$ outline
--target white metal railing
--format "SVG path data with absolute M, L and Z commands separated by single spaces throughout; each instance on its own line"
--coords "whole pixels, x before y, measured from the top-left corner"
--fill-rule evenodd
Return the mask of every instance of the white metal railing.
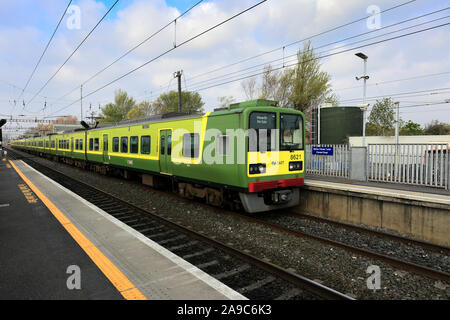
M 350 169 L 350 149 L 349 145 L 328 145 L 322 144 L 320 145 L 306 145 L 306 173 L 311 174 L 327 176 L 332 176 L 348 178 Z M 313 154 L 313 148 L 317 151 L 316 148 L 328 148 L 328 151 L 332 150 L 332 154 L 328 155 L 318 154 Z
M 369 144 L 367 152 L 368 162 L 368 180 L 375 181 L 410 184 L 438 187 L 448 189 L 449 180 L 449 153 L 448 144 Z

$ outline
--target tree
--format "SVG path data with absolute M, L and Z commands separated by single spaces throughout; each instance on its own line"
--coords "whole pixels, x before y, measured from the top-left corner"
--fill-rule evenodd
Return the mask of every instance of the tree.
M 446 135 L 450 134 L 450 125 L 442 122 L 439 122 L 438 120 L 434 120 L 425 126 L 424 134 L 429 135 Z
M 298 63 L 295 69 L 295 73 L 293 76 L 293 87 L 289 99 L 294 108 L 304 112 L 308 110 L 311 104 L 317 105 L 330 100 L 336 99 L 335 95 L 333 99 L 330 81 L 332 77 L 326 72 L 320 70 L 321 66 L 309 40 L 304 46 L 303 50 L 297 53 Z
M 303 50 L 299 50 L 297 55 L 298 63 L 296 67 L 284 69 L 283 71 L 274 70 L 270 65 L 266 66 L 260 80 L 260 86 L 257 85 L 257 79 L 254 77 L 244 81 L 241 84 L 247 98 L 251 100 L 257 97 L 264 99 L 269 99 L 278 101 L 281 107 L 290 107 L 307 113 L 311 105 L 317 105 L 326 102 L 338 104 L 338 99 L 336 95 L 332 93 L 330 81 L 331 77 L 328 73 L 321 71 L 321 65 L 312 47 L 310 41 L 304 45 Z
M 420 125 L 421 124 L 415 123 L 414 122 L 410 120 L 400 128 L 400 135 L 419 135 L 423 134 L 423 130 Z
M 153 111 L 151 103 L 147 101 L 143 101 L 136 105 L 127 113 L 126 118 L 127 119 L 131 119 L 142 118 L 150 116 L 153 114 Z
M 118 122 L 126 119 L 128 113 L 134 108 L 136 104 L 135 100 L 131 97 L 124 91 L 120 90 L 115 92 L 115 96 L 114 103 L 110 103 L 105 106 L 101 109 L 102 111 L 101 117 L 103 117 L 102 122 Z
M 235 102 L 235 101 L 234 97 L 230 96 L 223 96 L 218 98 L 219 103 L 219 107 L 222 108 L 226 108 L 231 104 Z
M 379 135 L 392 135 L 394 127 L 395 122 L 394 115 L 394 103 L 391 98 L 385 98 L 382 100 L 377 100 L 373 107 L 368 119 L 368 123 L 366 129 L 366 134 Z
M 155 114 L 161 114 L 171 112 L 178 112 L 178 92 L 174 91 L 170 91 L 168 94 L 164 93 L 160 95 L 156 101 L 153 104 L 152 112 Z M 188 92 L 184 91 L 182 94 L 182 112 L 189 114 L 196 114 L 205 112 L 203 108 L 204 104 L 200 95 L 196 92 Z
M 241 85 L 248 100 L 252 100 L 256 98 L 257 93 L 255 92 L 257 91 L 256 86 L 256 79 L 257 78 L 253 77 L 241 82 Z

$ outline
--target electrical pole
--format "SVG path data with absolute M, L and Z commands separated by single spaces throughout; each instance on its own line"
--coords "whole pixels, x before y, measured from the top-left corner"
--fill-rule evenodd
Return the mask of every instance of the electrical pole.
M 181 83 L 181 77 L 183 72 L 182 70 L 174 73 L 174 77 L 178 78 L 178 112 L 182 113 L 182 100 Z
M 81 100 L 80 98 L 81 104 L 81 106 L 80 117 L 81 115 L 80 119 L 80 123 L 83 119 L 83 109 L 82 105 L 83 105 L 82 101 L 83 97 L 82 88 L 83 90 L 83 85 L 80 86 L 80 90 Z

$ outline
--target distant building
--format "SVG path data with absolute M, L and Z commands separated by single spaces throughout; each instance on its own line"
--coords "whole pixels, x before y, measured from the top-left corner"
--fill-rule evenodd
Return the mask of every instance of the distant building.
M 399 136 L 399 144 L 424 144 L 447 143 L 450 145 L 450 135 L 417 135 L 413 136 Z M 396 136 L 366 136 L 366 144 L 396 144 Z M 362 145 L 362 136 L 354 136 L 349 138 L 349 145 L 357 147 Z

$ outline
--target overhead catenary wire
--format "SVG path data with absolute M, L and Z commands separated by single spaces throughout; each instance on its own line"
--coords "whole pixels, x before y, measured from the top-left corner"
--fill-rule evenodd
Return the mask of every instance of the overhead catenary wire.
M 85 85 L 92 80 L 101 74 L 112 66 L 144 44 L 153 38 L 164 30 L 176 21 L 184 16 L 205 0 L 200 0 L 192 6 L 186 10 L 174 19 L 169 22 L 158 30 L 124 53 L 109 64 L 94 74 L 83 82 L 82 85 Z M 69 95 L 80 88 L 77 86 L 69 92 L 52 102 L 53 105 L 56 102 Z
M 286 48 L 291 46 L 314 38 L 331 32 L 364 20 L 372 16 L 365 16 L 359 19 L 337 26 L 327 30 L 307 37 L 303 39 L 292 42 L 279 47 L 244 59 L 209 71 L 193 76 L 188 79 L 192 80 L 212 73 L 243 63 L 249 61 L 280 50 L 283 50 L 283 61 L 285 58 L 284 53 Z M 393 10 L 411 3 L 416 0 L 413 0 L 391 7 L 380 12 L 380 14 Z M 449 7 L 443 9 L 411 19 L 412 20 L 442 11 L 449 9 Z M 364 34 L 378 31 L 379 30 L 374 30 L 364 33 Z M 390 26 L 397 25 L 394 24 Z M 387 28 L 384 27 L 380 29 Z
M 390 32 L 365 39 L 360 40 L 352 43 L 349 43 L 339 47 L 336 47 L 330 50 L 321 52 L 319 54 L 323 54 L 329 51 L 332 51 L 347 47 L 347 46 L 365 42 L 371 40 L 389 35 L 390 34 L 396 33 L 430 23 L 445 19 L 450 17 L 450 15 L 415 25 Z M 231 79 L 230 75 L 236 74 L 240 73 L 244 71 L 267 66 L 273 64 L 274 62 L 278 62 L 278 65 L 283 65 L 283 67 L 286 67 L 285 62 L 292 62 L 296 60 L 285 61 L 286 57 L 287 58 L 297 57 L 297 53 L 281 58 L 275 59 L 271 61 L 262 63 L 257 65 L 240 70 L 234 72 L 228 73 L 228 76 L 224 79 Z M 314 49 L 319 49 L 325 47 L 357 37 L 364 35 L 371 32 L 367 32 L 350 37 L 337 41 L 320 46 Z M 190 85 L 190 87 L 198 86 L 203 83 L 207 83 L 213 80 L 217 79 L 224 80 L 223 74 L 216 77 L 198 82 Z M 391 27 L 392 25 L 385 27 L 386 28 Z M 248 74 L 255 71 L 252 71 L 246 74 Z M 240 76 L 245 75 L 244 73 Z
M 117 78 L 98 88 L 84 96 L 84 98 L 88 97 L 118 81 L 133 73 L 149 64 L 154 61 L 155 61 L 171 52 L 192 41 L 211 31 L 228 22 L 257 7 L 266 2 L 268 0 L 262 0 L 242 11 L 226 19 L 188 39 L 178 44 L 177 46 L 167 50 L 157 56 L 135 68 L 122 75 Z M 55 113 L 59 112 L 66 109 L 81 100 L 79 99 L 70 104 L 54 112 Z
M 190 77 L 190 80 L 227 68 L 259 57 L 281 50 L 294 45 L 317 37 L 337 30 L 364 20 L 372 16 L 368 15 L 370 16 L 365 16 L 356 20 L 343 24 L 321 32 L 296 41 L 290 43 L 268 51 L 255 55 L 233 63 L 229 64 L 207 72 Z M 408 1 L 381 11 L 380 10 L 380 14 L 396 9 L 409 4 L 417 0 L 411 0 L 413 1 Z
M 251 70 L 256 68 L 263 67 L 276 62 L 279 62 L 278 65 L 283 65 L 283 67 L 286 67 L 285 63 L 287 58 L 297 57 L 297 54 L 298 53 L 286 56 L 262 63 L 236 71 L 204 80 L 192 84 L 188 84 L 190 88 L 197 87 L 205 83 L 212 82 L 217 79 L 224 80 L 234 78 L 230 75 L 238 74 L 248 70 Z M 446 7 L 432 12 L 408 19 L 383 27 L 379 29 L 366 32 L 362 33 L 336 41 L 319 46 L 314 49 L 318 49 L 342 42 L 365 35 L 385 29 L 390 28 L 397 25 L 409 22 L 415 20 L 450 9 L 450 7 Z M 418 24 L 390 32 L 380 35 L 375 36 L 370 38 L 363 39 L 346 45 L 334 48 L 331 51 L 348 46 L 364 42 L 391 34 L 406 30 L 412 28 L 438 21 L 444 19 L 449 18 L 450 16 L 445 16 Z M 214 70 L 221 70 L 236 64 L 231 64 Z M 241 76 L 251 73 L 255 71 L 249 71 L 249 72 L 241 74 Z M 190 77 L 190 81 L 191 80 L 197 77 Z M 211 71 L 204 74 L 209 74 L 214 71 Z M 294 60 L 290 60 L 286 62 L 291 62 Z M 158 92 L 162 90 L 157 90 L 154 92 Z M 278 61 L 284 61 L 282 63 Z M 196 91 L 194 89 L 190 91 Z
M 49 40 L 46 45 L 32 72 L 29 77 L 20 95 L 17 100 L 20 100 L 28 86 L 38 67 L 47 50 L 59 27 L 66 13 L 72 2 L 72 0 L 70 0 L 63 13 Z
M 388 97 L 408 96 L 409 97 L 418 96 L 415 94 L 420 94 L 424 93 L 426 95 L 433 95 L 443 93 L 437 91 L 444 91 L 444 93 L 450 92 L 450 91 L 446 91 L 445 90 L 450 90 L 450 87 L 445 87 L 443 88 L 438 88 L 423 90 L 404 92 L 406 93 L 395 93 L 384 95 L 369 97 L 365 99 L 370 100 L 380 99 Z M 360 98 L 354 98 L 350 99 L 346 99 L 341 101 L 342 102 L 348 102 L 359 101 L 362 99 Z
M 414 76 L 406 78 L 397 79 L 384 81 L 380 81 L 375 83 L 369 84 L 366 85 L 368 86 L 377 86 L 381 84 L 386 84 L 404 81 L 420 79 L 430 77 L 439 76 L 443 75 L 450 74 L 450 71 L 444 71 L 446 72 L 434 73 L 424 74 L 416 76 Z M 338 91 L 342 91 L 346 90 L 362 88 L 364 86 L 352 86 L 354 87 L 339 88 L 334 90 Z
M 119 1 L 120 0 L 116 0 L 113 4 L 108 10 L 96 24 L 84 38 L 78 45 L 75 49 L 64 62 L 53 74 L 37 92 L 27 103 L 28 104 L 32 102 L 38 94 L 42 92 L 42 91 L 48 84 L 59 72 L 64 66 L 78 50 L 89 37 L 96 29 L 100 24 L 112 10 L 116 5 Z
M 348 52 L 386 42 L 401 38 L 412 35 L 427 31 L 446 26 L 450 25 L 450 23 L 443 24 L 427 28 L 404 34 L 386 39 L 369 43 L 369 44 L 362 45 L 350 48 L 336 52 L 316 57 L 310 60 L 321 59 Z M 254 73 L 253 74 L 246 76 L 223 82 L 214 85 L 208 86 L 201 88 L 195 90 L 197 91 L 201 91 L 205 90 L 226 84 L 247 79 L 256 76 L 260 75 L 264 73 L 264 71 L 260 72 Z M 272 71 L 275 71 L 295 66 L 299 63 L 297 62 L 288 65 L 272 69 Z

